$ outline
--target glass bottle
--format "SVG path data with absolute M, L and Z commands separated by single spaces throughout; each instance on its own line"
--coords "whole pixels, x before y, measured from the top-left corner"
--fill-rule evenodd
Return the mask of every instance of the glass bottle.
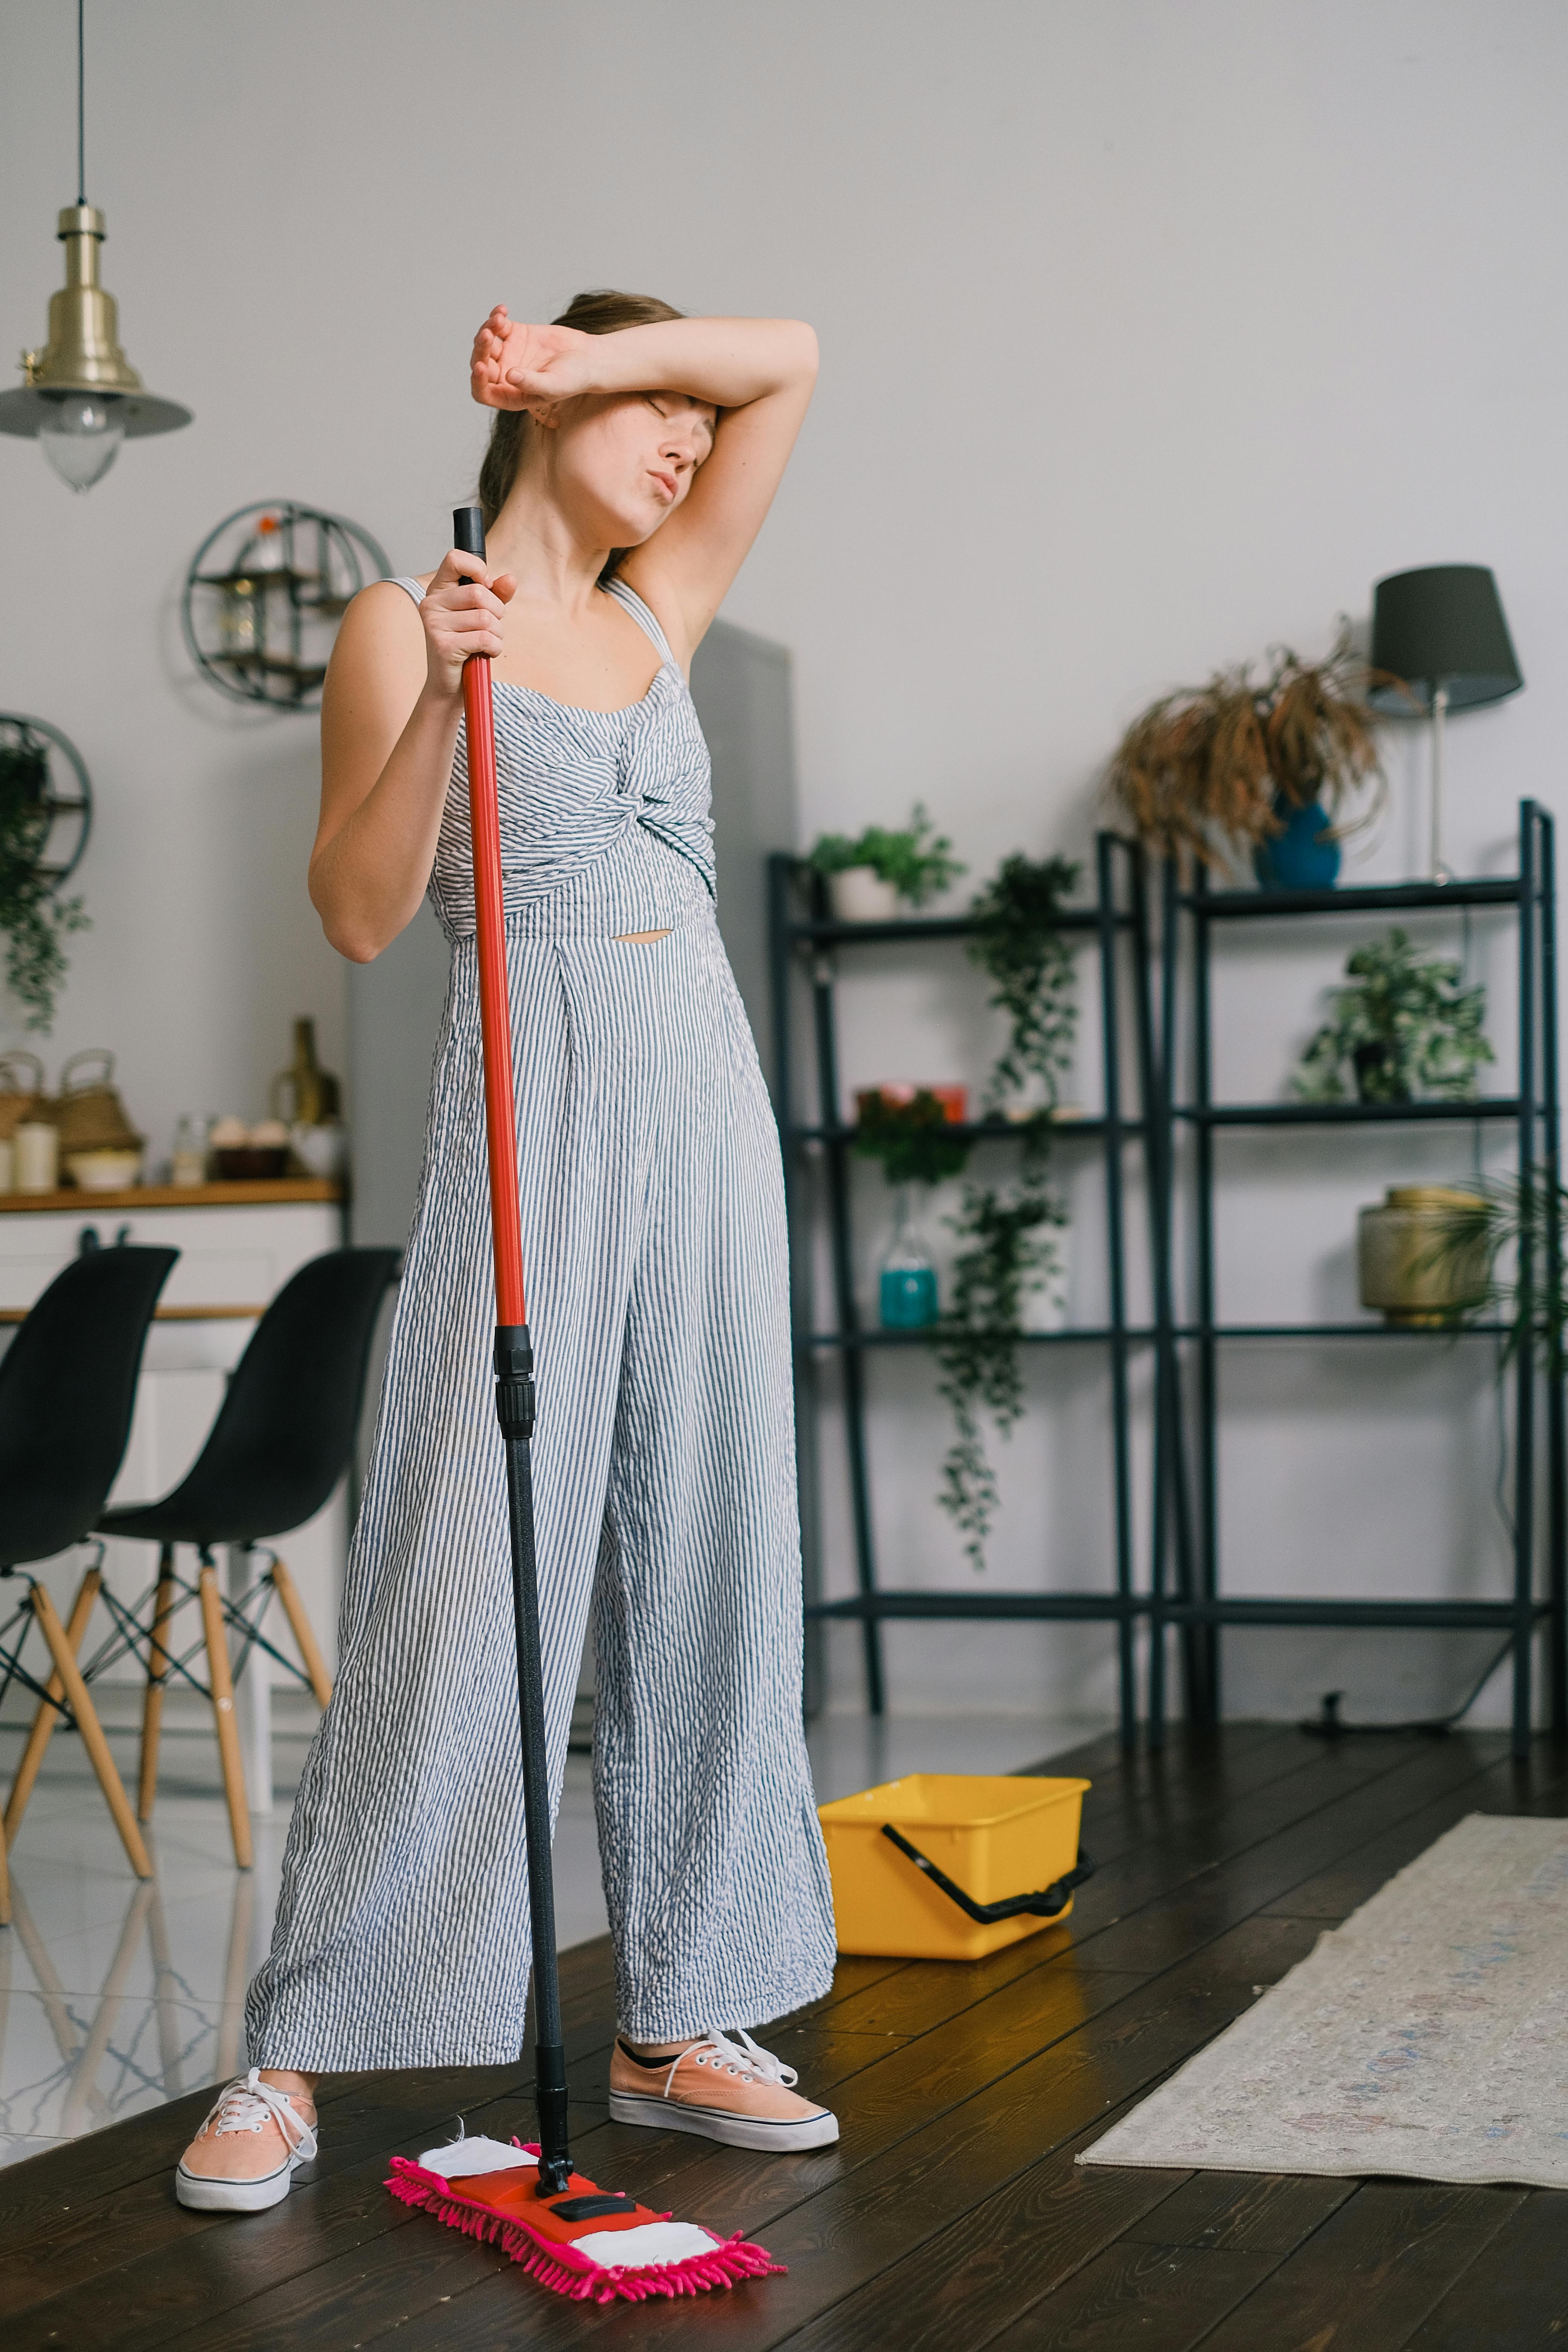
M 913 1222 L 910 1188 L 901 1186 L 895 1194 L 895 1223 L 892 1238 L 881 1262 L 879 1290 L 879 1318 L 883 1329 L 906 1329 L 924 1328 L 939 1319 L 937 1275 Z
M 207 1157 L 206 1123 L 184 1114 L 178 1121 L 171 1158 L 170 1182 L 176 1186 L 198 1186 L 205 1182 Z
M 270 1105 L 275 1115 L 281 1114 L 280 1092 L 288 1091 L 289 1106 L 287 1115 L 294 1124 L 315 1128 L 337 1118 L 340 1108 L 340 1087 L 337 1076 L 321 1069 L 316 1058 L 313 1018 L 300 1017 L 294 1021 L 295 1055 L 292 1066 L 274 1077 Z

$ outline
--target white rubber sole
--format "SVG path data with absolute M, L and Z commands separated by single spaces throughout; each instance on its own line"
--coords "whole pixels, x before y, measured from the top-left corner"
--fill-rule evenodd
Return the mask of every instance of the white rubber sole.
M 609 2111 L 612 2121 L 683 2132 L 755 2151 L 798 2152 L 833 2144 L 840 2137 L 837 2117 L 826 2110 L 789 2124 L 743 2116 L 731 2111 L 697 2106 L 652 2095 L 610 2091 Z
M 291 2160 L 271 2173 L 255 2179 L 207 2178 L 187 2172 L 183 2163 L 176 2168 L 175 2189 L 177 2201 L 193 2210 L 251 2212 L 266 2210 L 283 2200 L 289 2193 L 296 2166 Z

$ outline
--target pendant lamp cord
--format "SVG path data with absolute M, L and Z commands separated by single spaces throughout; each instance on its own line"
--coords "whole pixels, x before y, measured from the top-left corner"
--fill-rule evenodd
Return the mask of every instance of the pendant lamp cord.
M 78 84 L 79 173 L 79 205 L 86 205 L 85 184 L 85 81 L 84 60 L 84 0 L 78 0 L 78 39 L 79 59 Z

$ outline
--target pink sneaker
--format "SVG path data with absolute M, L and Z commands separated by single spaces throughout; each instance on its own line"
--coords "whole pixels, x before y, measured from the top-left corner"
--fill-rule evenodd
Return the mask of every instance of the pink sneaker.
M 711 2029 L 670 2057 L 639 2058 L 617 2038 L 610 2063 L 609 2112 L 615 2121 L 683 2131 L 745 2148 L 795 2152 L 832 2144 L 840 2137 L 837 2116 L 795 2094 L 796 2072 L 763 2049 L 742 2030 L 733 2038 Z
M 215 2210 L 258 2211 L 276 2204 L 288 2195 L 294 2169 L 315 2159 L 318 2148 L 313 2113 L 308 2124 L 289 2095 L 251 2070 L 226 2086 L 176 2169 L 176 2200 L 188 2208 Z

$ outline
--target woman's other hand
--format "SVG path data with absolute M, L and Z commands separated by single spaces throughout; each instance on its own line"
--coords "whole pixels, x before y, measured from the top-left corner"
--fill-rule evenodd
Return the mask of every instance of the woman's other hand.
M 534 417 L 592 388 L 591 359 L 595 338 L 574 329 L 511 321 L 504 305 L 497 305 L 479 330 L 473 345 L 470 383 L 473 398 L 481 404 L 497 409 L 527 409 Z
M 430 582 L 418 611 L 426 636 L 427 691 L 442 700 L 460 697 L 464 663 L 474 654 L 498 658 L 503 651 L 501 617 L 516 589 L 516 579 L 510 573 L 493 576 L 479 557 L 450 550 Z

